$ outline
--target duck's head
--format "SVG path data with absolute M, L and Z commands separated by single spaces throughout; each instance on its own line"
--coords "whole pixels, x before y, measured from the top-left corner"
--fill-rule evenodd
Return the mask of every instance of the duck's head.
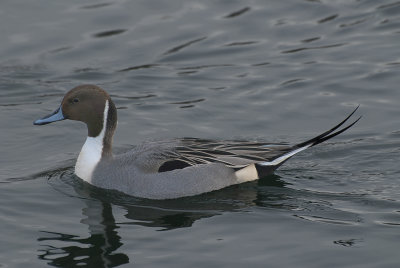
M 115 106 L 110 97 L 104 90 L 97 86 L 93 85 L 81 85 L 72 89 L 65 95 L 59 108 L 49 115 L 35 121 L 34 122 L 35 125 L 43 125 L 67 119 L 79 121 L 86 123 L 88 130 L 88 137 L 95 137 L 99 136 L 103 129 L 110 135 L 111 137 L 115 129 L 117 120 L 117 115 Z

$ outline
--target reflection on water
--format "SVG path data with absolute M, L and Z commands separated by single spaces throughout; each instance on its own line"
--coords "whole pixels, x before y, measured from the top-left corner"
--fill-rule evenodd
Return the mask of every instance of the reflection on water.
M 51 185 L 61 193 L 81 199 L 83 204 L 81 223 L 88 226 L 88 237 L 82 237 L 71 233 L 51 232 L 43 230 L 39 233 L 39 252 L 38 257 L 53 266 L 60 267 L 113 267 L 134 261 L 129 259 L 128 254 L 119 251 L 122 244 L 118 230 L 122 225 L 130 224 L 147 227 L 153 227 L 160 231 L 167 231 L 179 228 L 191 227 L 195 221 L 219 215 L 225 212 L 243 211 L 257 204 L 265 206 L 266 202 L 270 201 L 270 207 L 276 206 L 272 203 L 280 202 L 287 197 L 283 194 L 266 195 L 257 191 L 259 186 L 273 187 L 280 187 L 285 184 L 275 174 L 264 181 L 260 181 L 260 185 L 250 183 L 229 187 L 225 189 L 193 197 L 189 197 L 171 200 L 153 200 L 141 199 L 125 195 L 118 192 L 105 190 L 94 187 L 76 178 L 72 173 L 71 168 L 67 169 L 58 169 L 39 176 L 46 175 Z M 122 223 L 117 223 L 113 214 L 113 206 L 125 211 L 124 215 L 125 219 Z
M 49 172 L 46 174 L 52 187 L 61 193 L 81 199 L 86 203 L 84 205 L 92 209 L 82 211 L 85 216 L 96 221 L 96 218 L 89 217 L 100 213 L 86 213 L 97 209 L 91 204 L 102 203 L 111 204 L 117 206 L 125 211 L 125 218 L 129 220 L 123 224 L 132 224 L 150 227 L 155 227 L 161 231 L 172 230 L 177 228 L 190 227 L 196 221 L 205 218 L 211 217 L 229 211 L 235 211 L 250 207 L 254 205 L 258 196 L 256 183 L 249 183 L 240 185 L 236 185 L 226 188 L 221 191 L 216 191 L 196 196 L 165 200 L 155 200 L 138 198 L 121 193 L 117 191 L 98 188 L 84 182 L 73 174 L 71 167 L 69 170 L 59 169 Z M 269 185 L 283 185 L 278 176 L 271 176 L 269 180 Z M 96 222 L 103 222 L 101 219 Z M 90 222 L 85 220 L 83 223 Z
M 58 267 L 114 267 L 122 264 L 129 263 L 129 257 L 123 253 L 116 252 L 121 245 L 122 247 L 121 238 L 117 232 L 118 227 L 113 216 L 111 204 L 89 200 L 85 200 L 86 208 L 82 209 L 82 213 L 86 218 L 82 219 L 82 223 L 88 225 L 89 232 L 89 236 L 85 238 L 81 238 L 71 234 L 58 233 L 54 232 L 42 231 L 38 240 L 40 242 L 39 259 L 44 260 L 50 265 Z M 66 245 L 60 247 L 60 243 Z
M 261 208 L 285 211 L 292 211 L 293 216 L 302 220 L 335 224 L 357 224 L 360 220 L 357 214 L 331 208 L 330 200 L 361 197 L 338 194 L 330 194 L 307 192 L 287 188 L 287 183 L 283 182 L 278 175 L 273 175 L 257 182 L 253 182 L 237 185 L 213 192 L 197 196 L 170 200 L 152 200 L 136 198 L 119 193 L 94 187 L 76 178 L 70 170 L 60 169 L 48 173 L 49 183 L 60 192 L 81 199 L 83 203 L 81 223 L 88 226 L 88 237 L 83 238 L 72 233 L 51 232 L 42 230 L 38 239 L 39 243 L 39 259 L 47 261 L 51 266 L 64 267 L 75 265 L 85 267 L 113 267 L 134 261 L 134 256 L 129 257 L 129 253 L 121 252 L 122 241 L 117 229 L 127 225 L 135 225 L 145 227 L 152 227 L 159 231 L 170 231 L 175 229 L 191 227 L 196 221 L 220 215 L 226 212 L 230 212 L 251 210 L 256 206 Z M 113 214 L 113 207 L 124 211 L 124 219 L 117 223 Z M 360 242 L 356 240 L 338 240 L 333 243 L 349 247 Z

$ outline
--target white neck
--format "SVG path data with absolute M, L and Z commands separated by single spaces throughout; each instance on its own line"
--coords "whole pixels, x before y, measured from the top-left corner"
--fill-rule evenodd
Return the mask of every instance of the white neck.
M 105 133 L 108 112 L 109 106 L 108 99 L 105 104 L 103 119 L 103 127 L 99 135 L 95 137 L 90 137 L 88 136 L 82 148 L 77 160 L 75 167 L 75 174 L 86 182 L 91 183 L 93 173 L 97 165 L 100 161 L 102 156 L 103 146 L 103 140 Z

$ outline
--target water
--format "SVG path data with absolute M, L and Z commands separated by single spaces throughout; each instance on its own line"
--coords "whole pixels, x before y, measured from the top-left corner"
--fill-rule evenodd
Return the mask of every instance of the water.
M 400 185 L 398 164 L 400 147 L 399 106 L 399 87 L 400 2 L 396 1 L 188 1 L 71 1 L 65 2 L 43 0 L 39 1 L 3 1 L 0 10 L 0 120 L 2 127 L 0 165 L 0 267 L 114 267 L 370 267 L 399 267 Z M 41 127 L 33 126 L 32 121 L 54 110 L 67 90 L 82 83 L 97 84 L 108 90 L 118 107 L 119 123 L 115 139 L 116 151 L 125 150 L 148 138 L 189 137 L 228 139 L 235 138 L 296 143 L 320 133 L 338 122 L 359 103 L 362 120 L 349 131 L 329 142 L 304 152 L 282 166 L 276 174 L 262 181 L 235 186 L 205 195 L 169 201 L 144 200 L 88 187 L 73 175 L 74 161 L 85 139 L 85 126 L 76 122 L 63 122 Z

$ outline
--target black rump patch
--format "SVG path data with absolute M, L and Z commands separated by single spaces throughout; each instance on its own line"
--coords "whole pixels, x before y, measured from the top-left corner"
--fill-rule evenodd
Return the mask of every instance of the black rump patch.
M 183 169 L 183 168 L 191 166 L 191 165 L 183 161 L 179 160 L 172 160 L 164 163 L 160 166 L 158 172 L 164 172 L 171 171 L 177 169 Z
M 258 175 L 259 179 L 265 178 L 266 177 L 274 173 L 274 169 L 275 171 L 278 166 L 263 166 L 256 163 L 255 165 Z

